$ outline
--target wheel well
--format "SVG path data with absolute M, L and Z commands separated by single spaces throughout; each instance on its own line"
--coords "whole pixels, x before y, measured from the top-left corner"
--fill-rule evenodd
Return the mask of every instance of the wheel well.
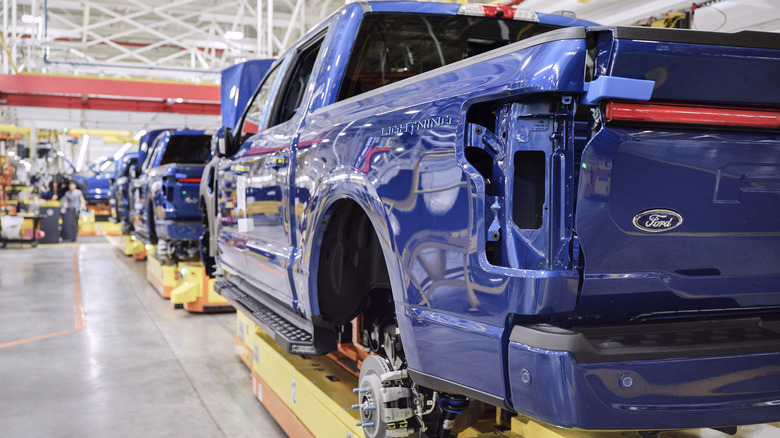
M 371 297 L 378 298 L 383 297 L 378 301 L 384 301 L 391 289 L 387 268 L 380 242 L 369 218 L 360 206 L 355 201 L 347 200 L 340 203 L 329 217 L 321 242 L 317 272 L 317 293 L 321 319 L 339 325 L 349 322 L 367 306 Z

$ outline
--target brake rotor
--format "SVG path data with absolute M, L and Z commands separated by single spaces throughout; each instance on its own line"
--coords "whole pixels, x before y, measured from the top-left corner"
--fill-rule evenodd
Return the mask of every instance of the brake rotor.
M 370 355 L 363 361 L 359 378 L 359 396 L 360 414 L 364 432 L 366 438 L 378 438 L 386 436 L 387 424 L 384 419 L 383 411 L 384 405 L 381 376 L 391 370 L 387 360 L 377 355 Z

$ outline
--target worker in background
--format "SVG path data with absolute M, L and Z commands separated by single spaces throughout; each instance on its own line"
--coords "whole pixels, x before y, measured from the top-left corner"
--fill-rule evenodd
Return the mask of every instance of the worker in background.
M 63 240 L 75 241 L 78 233 L 78 211 L 86 209 L 86 202 L 82 192 L 77 187 L 76 183 L 71 181 L 68 190 L 64 195 L 62 199 L 62 205 L 63 218 L 61 235 Z

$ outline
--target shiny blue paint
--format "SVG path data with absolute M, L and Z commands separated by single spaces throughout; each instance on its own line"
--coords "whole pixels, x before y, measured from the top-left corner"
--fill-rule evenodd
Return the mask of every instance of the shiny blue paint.
M 511 395 L 515 409 L 531 416 L 560 426 L 593 429 L 665 429 L 731 426 L 737 424 L 755 424 L 775 421 L 778 415 L 777 390 L 780 385 L 780 353 L 775 353 L 646 361 L 634 361 L 603 363 L 579 363 L 567 352 L 536 349 L 510 341 L 509 348 L 509 368 L 515 370 L 526 370 L 530 376 L 530 383 L 526 384 L 516 377 L 511 382 Z M 631 386 L 621 385 L 621 378 L 630 377 Z
M 149 152 L 156 138 L 166 130 L 160 129 L 156 130 L 149 131 L 142 136 L 139 140 L 138 160 L 139 166 L 139 175 L 140 173 L 140 166 L 144 163 Z
M 572 311 L 575 303 L 578 273 L 516 269 L 488 265 L 478 247 L 469 248 L 472 239 L 483 244 L 484 201 L 477 188 L 480 178 L 463 157 L 463 150 L 464 136 L 456 123 L 394 137 L 381 137 L 381 128 L 448 115 L 453 121 L 464 120 L 466 108 L 473 102 L 508 95 L 518 96 L 553 90 L 581 92 L 585 40 L 565 40 L 531 47 L 483 62 L 474 62 L 445 74 L 414 78 L 377 95 L 354 98 L 310 113 L 300 134 L 297 161 L 295 194 L 304 211 L 294 227 L 302 241 L 295 246 L 312 249 L 297 258 L 290 269 L 305 315 L 317 314 L 316 280 L 308 258 L 319 251 L 309 227 L 319 223 L 338 202 L 345 198 L 358 202 L 369 215 L 385 247 L 388 262 L 398 284 L 396 302 L 436 309 L 431 315 L 466 315 L 476 324 L 457 327 L 445 325 L 434 330 L 405 318 L 399 319 L 411 368 L 504 397 L 501 378 L 502 351 L 500 336 L 508 312 L 545 313 Z M 469 371 L 452 366 L 450 358 L 428 344 L 454 340 L 477 348 L 457 349 L 466 362 L 490 363 L 493 369 L 483 381 L 476 381 Z M 439 97 L 435 105 L 421 104 L 418 95 L 424 92 Z M 531 85 L 519 80 L 528 75 L 539 79 Z M 430 272 L 431 259 L 436 261 L 435 272 Z M 334 163 L 351 163 L 347 168 Z M 369 149 L 380 151 L 369 155 Z
M 540 13 L 536 12 L 540 22 L 548 24 L 569 27 L 583 27 L 590 28 L 588 27 L 598 26 L 598 23 L 592 22 L 574 17 L 568 16 L 561 14 L 552 14 Z
M 778 50 L 738 47 L 614 39 L 611 30 L 596 32 L 599 53 L 611 52 L 613 56 L 604 56 L 601 68 L 596 68 L 596 76 L 603 74 L 629 78 L 654 80 L 656 84 L 653 94 L 653 100 L 726 104 L 776 106 L 780 99 L 780 87 L 766 85 L 766 78 L 780 77 L 780 67 Z
M 626 318 L 639 314 L 676 310 L 735 309 L 743 307 L 777 305 L 780 298 L 780 274 L 776 268 L 780 256 L 780 230 L 775 212 L 780 211 L 780 189 L 776 182 L 780 176 L 780 142 L 775 134 L 716 132 L 705 134 L 695 131 L 604 128 L 592 140 L 583 153 L 576 224 L 586 263 L 586 273 L 577 309 L 579 313 L 619 314 Z M 672 231 L 652 235 L 633 227 L 632 220 L 635 215 L 651 208 L 670 209 L 682 215 L 683 223 Z M 748 255 L 734 248 L 751 248 Z
M 233 128 L 237 123 L 250 99 L 253 95 L 259 83 L 273 63 L 274 59 L 263 59 L 261 60 L 252 60 L 234 65 L 222 71 L 220 84 L 221 106 L 220 111 L 222 119 L 222 125 Z
M 89 204 L 107 204 L 111 194 L 110 180 L 113 174 L 100 170 L 101 166 L 108 162 L 113 162 L 114 158 L 108 158 L 92 165 L 80 174 L 75 175 L 73 179 L 83 192 L 85 200 Z
M 620 99 L 636 101 L 645 101 L 650 100 L 656 82 L 650 80 L 632 79 L 613 76 L 600 76 L 592 82 L 585 83 L 585 88 L 586 94 L 583 99 L 583 103 L 587 105 L 592 105 L 604 100 L 611 99 Z
M 161 165 L 165 148 L 172 137 L 182 135 L 204 135 L 204 131 L 190 130 L 165 130 L 158 134 L 147 152 L 148 157 L 139 171 L 141 175 L 132 182 L 134 187 L 132 213 L 134 232 L 145 241 L 151 240 L 154 234 L 158 239 L 185 240 L 197 241 L 202 232 L 198 202 L 199 182 L 179 182 L 180 178 L 191 178 L 200 179 L 204 165 L 188 164 L 184 165 L 173 163 Z M 154 230 L 150 229 L 153 223 Z
M 515 44 L 339 102 L 334 102 L 365 6 L 373 10 L 454 14 L 457 4 L 382 2 L 346 5 L 312 31 L 307 38 L 327 32 L 301 110 L 286 124 L 278 125 L 249 139 L 236 154 L 220 163 L 218 202 L 221 217 L 218 234 L 218 264 L 307 319 L 318 314 L 317 275 L 324 224 L 342 201 L 355 202 L 369 218 L 382 246 L 409 368 L 506 402 L 509 407 L 558 425 L 599 428 L 660 428 L 681 425 L 720 425 L 777 420 L 777 410 L 752 403 L 780 397 L 737 374 L 743 372 L 768 388 L 777 388 L 777 370 L 765 368 L 779 359 L 775 353 L 711 359 L 718 367 L 697 375 L 705 359 L 685 359 L 577 364 L 568 353 L 531 349 L 508 341 L 512 325 L 549 320 L 558 324 L 624 322 L 650 311 L 699 309 L 714 310 L 779 304 L 777 289 L 777 228 L 774 185 L 759 191 L 741 176 L 756 173 L 758 180 L 775 181 L 778 153 L 777 135 L 604 128 L 586 145 L 591 126 L 575 118 L 575 108 L 585 90 L 586 34 Z M 545 196 L 539 228 L 521 229 L 513 219 L 514 153 L 544 152 Z M 633 215 L 652 208 L 670 208 L 686 218 L 679 228 L 651 240 L 630 226 Z M 596 48 L 596 76 L 656 80 L 636 73 L 613 52 L 620 45 L 601 31 Z M 495 121 L 493 139 L 466 121 L 469 110 L 488 100 L 499 102 Z M 466 158 L 466 147 L 483 149 L 494 162 L 496 194 L 486 195 L 487 180 Z M 652 391 L 632 398 L 614 391 L 612 376 L 629 370 Z M 716 279 L 674 273 L 708 266 L 685 265 L 694 255 L 728 274 Z M 737 389 L 725 397 L 701 389 L 720 377 Z M 239 177 L 246 180 L 247 214 L 237 214 Z M 679 57 L 660 56 L 660 44 L 652 55 L 657 65 L 670 70 Z M 759 229 L 745 228 L 745 211 L 760 211 Z M 640 400 L 652 414 L 647 421 L 631 409 L 631 401 Z M 685 397 L 671 394 L 664 388 L 690 381 Z M 489 241 L 498 242 L 500 256 L 489 260 L 485 249 Z M 286 69 L 302 44 L 297 44 L 278 63 Z M 724 422 L 721 409 L 748 405 Z M 728 250 L 756 246 L 759 256 Z M 558 23 L 568 18 L 539 14 L 540 20 Z M 522 379 L 522 370 L 531 371 L 530 393 Z M 653 97 L 666 95 L 665 85 L 657 82 Z M 664 406 L 681 415 L 662 418 Z M 427 120 L 442 118 L 453 121 L 430 126 Z M 490 229 L 502 231 L 500 240 L 488 234 Z M 684 235 L 686 226 L 697 226 L 691 236 Z M 241 218 L 252 227 L 240 231 Z M 272 166 L 284 156 L 285 166 Z

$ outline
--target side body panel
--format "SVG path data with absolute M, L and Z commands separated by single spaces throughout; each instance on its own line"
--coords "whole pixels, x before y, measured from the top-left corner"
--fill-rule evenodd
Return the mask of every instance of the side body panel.
M 503 331 L 509 314 L 551 314 L 574 310 L 578 279 L 577 270 L 559 271 L 492 266 L 485 258 L 485 200 L 478 185 L 485 183 L 464 157 L 466 110 L 470 104 L 488 99 L 545 96 L 552 92 L 578 92 L 582 87 L 585 51 L 584 33 L 573 31 L 550 40 L 530 40 L 440 69 L 315 111 L 308 117 L 299 142 L 310 146 L 298 150 L 295 188 L 302 215 L 296 226 L 302 247 L 307 249 L 294 267 L 296 286 L 302 299 L 308 298 L 308 311 L 317 314 L 316 275 L 316 260 L 307 259 L 317 252 L 316 229 L 333 204 L 344 198 L 357 200 L 371 218 L 384 249 L 393 284 L 398 320 L 410 369 L 445 379 L 500 399 L 505 399 Z M 459 360 L 453 362 L 451 354 L 457 352 Z M 473 372 L 476 363 L 482 372 Z
M 219 165 L 219 263 L 310 320 L 319 316 L 317 277 L 322 236 L 330 215 L 344 199 L 357 203 L 368 216 L 379 239 L 389 273 L 398 322 L 411 377 L 427 387 L 466 394 L 566 426 L 615 428 L 696 427 L 777 418 L 777 352 L 711 357 L 714 367 L 697 375 L 704 358 L 659 356 L 655 359 L 580 363 L 566 350 L 534 348 L 510 338 L 514 328 L 542 322 L 558 328 L 599 323 L 623 322 L 644 311 L 739 308 L 776 304 L 777 222 L 763 205 L 774 206 L 777 147 L 776 135 L 605 127 L 587 145 L 573 133 L 579 96 L 584 94 L 588 46 L 583 28 L 553 31 L 334 103 L 361 17 L 368 10 L 398 11 L 400 3 L 350 4 L 328 20 L 329 30 L 293 130 L 281 125 L 251 139 L 237 155 Z M 664 257 L 665 242 L 657 247 L 625 225 L 639 213 L 656 208 L 689 208 L 713 192 L 727 201 L 701 211 L 726 216 L 722 224 L 694 212 L 692 235 L 669 234 L 680 254 Z M 644 61 L 640 56 L 627 63 L 609 57 L 618 45 L 599 40 L 597 74 L 655 81 L 659 96 L 670 98 L 669 85 L 682 78 L 674 74 L 652 77 L 631 69 Z M 530 224 L 526 223 L 523 199 L 516 196 L 528 168 L 543 176 Z M 680 61 L 670 45 L 656 42 L 652 52 L 638 50 L 661 63 Z M 418 12 L 455 13 L 456 5 L 420 4 Z M 468 155 L 476 150 L 488 155 L 490 178 Z M 762 95 L 741 84 L 750 105 L 768 104 Z M 619 387 L 626 369 L 643 385 Z M 762 210 L 757 219 L 738 208 Z M 706 59 L 706 50 L 682 51 Z M 682 396 L 675 392 L 683 382 L 690 382 Z M 576 123 L 598 122 L 584 114 Z M 718 103 L 735 104 L 719 93 Z M 740 51 L 723 50 L 724 60 Z M 651 261 L 656 269 L 639 270 Z M 764 60 L 749 63 L 760 69 Z M 702 87 L 688 92 L 701 96 Z
M 131 179 L 130 168 L 138 166 L 137 157 L 137 153 L 134 152 L 123 155 L 118 164 L 114 176 L 114 183 L 111 187 L 111 194 L 112 202 L 115 213 L 114 218 L 119 222 L 123 222 L 128 221 L 130 204 L 129 201 L 129 191 Z
M 151 167 L 149 162 L 150 154 L 154 153 L 154 147 L 158 143 L 158 139 L 166 130 L 156 130 L 149 132 L 142 137 L 139 142 L 138 163 L 136 169 L 136 176 L 130 180 L 128 191 L 129 193 L 129 207 L 128 220 L 139 237 L 148 238 L 149 230 L 147 225 L 149 218 L 149 211 L 145 206 L 147 205 L 148 171 Z

